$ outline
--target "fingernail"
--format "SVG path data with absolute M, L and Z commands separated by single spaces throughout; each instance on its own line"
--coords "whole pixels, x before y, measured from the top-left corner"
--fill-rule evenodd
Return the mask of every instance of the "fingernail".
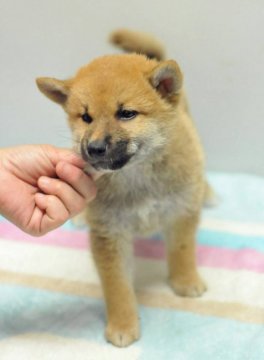
M 49 186 L 50 182 L 50 179 L 47 177 L 41 177 L 40 176 L 39 181 L 40 186 L 47 187 L 45 186 Z

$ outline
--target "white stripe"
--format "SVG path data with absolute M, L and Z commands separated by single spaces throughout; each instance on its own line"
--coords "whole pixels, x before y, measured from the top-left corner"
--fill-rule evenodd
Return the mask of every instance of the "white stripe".
M 264 274 L 258 274 L 247 271 L 233 271 L 222 269 L 200 267 L 199 271 L 202 277 L 208 286 L 208 290 L 200 299 L 203 301 L 216 301 L 234 303 L 239 303 L 247 305 L 255 306 L 264 308 Z M 174 295 L 166 283 L 167 279 L 167 267 L 165 262 L 161 261 L 155 261 L 147 259 L 137 261 L 137 272 L 138 276 L 135 280 L 138 290 L 148 290 L 151 292 L 165 293 L 174 297 Z
M 235 222 L 223 220 L 206 218 L 202 219 L 200 227 L 203 229 L 211 230 L 216 231 L 227 232 L 244 235 L 249 236 L 264 236 L 264 224 L 256 223 L 249 223 Z
M 141 350 L 137 344 L 121 349 L 107 343 L 101 344 L 94 341 L 78 339 L 49 334 L 42 334 L 32 333 L 9 337 L 1 341 L 1 354 L 3 355 L 2 359 L 9 360 L 36 360 L 60 359 L 67 360 L 119 360 L 136 360 L 140 358 Z
M 67 280 L 76 280 L 84 283 L 99 284 L 99 280 L 91 255 L 88 251 L 69 249 L 32 244 L 24 244 L 3 240 L 0 243 L 0 268 L 3 270 L 45 276 L 53 278 L 59 278 Z M 264 307 L 264 274 L 260 274 L 247 271 L 232 271 L 223 269 L 209 268 L 204 267 L 200 269 L 204 279 L 208 285 L 209 290 L 204 295 L 201 299 L 204 301 L 210 300 L 244 304 L 254 306 Z M 167 273 L 167 266 L 165 261 L 161 261 L 137 258 L 135 262 L 135 283 L 138 290 L 154 291 L 156 293 L 165 293 L 172 297 L 175 296 L 166 283 Z
M 62 278 L 68 280 L 73 280 L 94 283 L 99 283 L 99 281 L 92 258 L 90 251 L 74 250 L 70 248 L 66 248 L 42 245 L 38 244 L 30 244 L 20 243 L 16 241 L 0 240 L 0 269 L 21 273 L 26 273 L 47 276 L 54 278 Z

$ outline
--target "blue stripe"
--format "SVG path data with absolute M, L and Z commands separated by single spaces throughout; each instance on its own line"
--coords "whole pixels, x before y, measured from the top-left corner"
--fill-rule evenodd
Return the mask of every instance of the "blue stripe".
M 247 248 L 249 249 L 253 249 L 257 251 L 264 252 L 264 236 L 251 236 L 231 233 L 218 231 L 214 231 L 205 229 L 199 229 L 197 238 L 198 244 L 219 247 L 234 249 L 243 249 Z M 162 241 L 162 234 L 156 234 L 150 238 L 154 241 Z
M 209 316 L 203 316 L 186 312 L 171 310 L 149 308 L 141 306 L 140 311 L 142 330 L 141 340 L 134 345 L 141 349 L 141 359 L 162 360 L 172 359 L 183 360 L 202 359 L 227 360 L 244 359 L 259 360 L 264 358 L 264 326 L 251 324 Z M 26 333 L 41 333 L 41 332 L 73 338 L 80 338 L 95 341 L 99 344 L 106 344 L 103 335 L 105 318 L 103 302 L 100 300 L 57 293 L 17 286 L 1 285 L 0 290 L 1 294 L 0 301 L 0 339 Z
M 199 230 L 198 235 L 198 243 L 204 245 L 214 246 L 235 249 L 239 249 L 248 248 L 253 249 L 257 251 L 264 251 L 264 236 L 252 236 L 223 232 L 218 231 L 214 231 L 203 229 L 204 230 Z

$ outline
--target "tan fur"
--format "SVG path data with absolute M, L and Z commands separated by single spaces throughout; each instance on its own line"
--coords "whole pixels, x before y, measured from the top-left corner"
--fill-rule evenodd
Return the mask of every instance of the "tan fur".
M 187 101 L 182 88 L 182 74 L 176 62 L 151 60 L 140 54 L 106 56 L 98 59 L 79 70 L 75 77 L 64 82 L 48 78 L 41 78 L 37 80 L 40 90 L 51 99 L 61 104 L 67 112 L 77 151 L 82 154 L 82 148 L 93 141 L 102 139 L 111 135 L 111 149 L 118 144 L 126 144 L 126 153 L 132 157 L 124 166 L 116 170 L 111 170 L 111 158 L 109 164 L 110 170 L 103 170 L 104 174 L 97 181 L 98 192 L 96 199 L 87 207 L 87 218 L 91 229 L 92 251 L 101 280 L 105 297 L 108 323 L 106 330 L 106 338 L 116 346 L 127 346 L 139 337 L 139 328 L 135 296 L 132 284 L 132 238 L 138 234 L 148 234 L 161 229 L 166 236 L 170 283 L 175 292 L 184 296 L 200 296 L 206 289 L 197 272 L 195 257 L 195 235 L 199 220 L 200 210 L 208 189 L 204 176 L 204 161 L 202 148 L 188 110 Z M 130 110 L 135 110 L 139 113 L 133 119 L 124 121 L 117 118 L 117 110 L 121 105 Z M 138 36 L 138 40 L 133 38 L 133 49 L 139 51 L 146 48 L 146 37 L 141 44 L 142 37 Z M 91 124 L 85 123 L 81 116 L 87 110 L 92 118 Z M 122 39 L 131 43 L 131 36 L 126 32 L 122 32 Z

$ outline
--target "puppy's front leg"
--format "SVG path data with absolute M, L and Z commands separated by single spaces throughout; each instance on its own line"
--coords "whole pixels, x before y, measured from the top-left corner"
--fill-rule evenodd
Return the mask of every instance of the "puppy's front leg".
M 101 280 L 105 298 L 107 314 L 107 325 L 105 335 L 107 340 L 113 344 L 120 347 L 127 346 L 139 338 L 139 324 L 138 320 L 136 298 L 132 285 L 131 276 L 129 276 L 126 262 L 126 258 L 132 255 L 127 253 L 131 251 L 131 246 L 123 246 L 122 240 L 109 238 L 93 233 L 91 234 L 92 244 L 92 251 Z
M 169 280 L 172 287 L 176 293 L 182 296 L 196 297 L 201 295 L 206 289 L 205 285 L 198 273 L 196 263 L 196 249 L 195 238 L 199 220 L 199 214 L 194 214 L 178 218 L 166 228 L 167 251 L 169 272 Z

